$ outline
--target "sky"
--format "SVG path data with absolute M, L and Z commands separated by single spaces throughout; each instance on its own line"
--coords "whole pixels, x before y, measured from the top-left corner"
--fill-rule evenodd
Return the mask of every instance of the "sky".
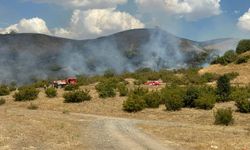
M 157 27 L 167 31 L 175 35 L 197 41 L 203 41 L 212 39 L 232 37 L 235 38 L 250 38 L 250 0 L 10 0 L 0 0 L 0 34 L 7 34 L 13 31 L 19 33 L 39 33 L 66 38 L 79 39 L 84 39 L 95 38 L 108 35 L 125 30 L 141 28 L 153 28 Z

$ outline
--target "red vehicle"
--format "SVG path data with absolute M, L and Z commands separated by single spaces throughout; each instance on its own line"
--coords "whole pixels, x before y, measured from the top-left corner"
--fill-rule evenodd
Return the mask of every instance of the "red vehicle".
M 63 80 L 59 80 L 53 81 L 53 87 L 58 88 L 62 88 L 66 86 L 67 85 L 73 85 L 77 84 L 77 78 L 75 77 L 68 77 L 67 79 Z
M 153 86 L 157 86 L 161 85 L 161 82 L 160 81 L 147 81 L 147 82 L 143 84 Z

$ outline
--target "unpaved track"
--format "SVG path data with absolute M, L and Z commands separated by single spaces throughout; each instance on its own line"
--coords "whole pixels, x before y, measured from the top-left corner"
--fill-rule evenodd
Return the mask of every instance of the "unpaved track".
M 68 120 L 83 122 L 81 121 L 88 121 L 89 125 L 84 136 L 85 137 L 84 141 L 89 145 L 89 150 L 172 150 L 176 148 L 170 146 L 163 143 L 155 137 L 152 137 L 137 128 L 137 124 L 150 124 L 155 122 L 148 121 L 132 119 L 119 118 L 113 117 L 109 117 L 79 113 L 70 113 L 65 115 L 65 119 Z M 42 115 L 49 114 L 53 119 L 53 115 L 63 114 L 61 113 L 63 112 L 49 111 L 42 110 L 32 111 L 24 109 L 13 109 L 12 111 L 18 112 L 20 114 L 35 115 L 44 114 Z
M 167 149 L 166 146 L 161 145 L 159 142 L 147 135 L 142 132 L 135 127 L 136 123 L 137 122 L 133 120 L 109 118 L 107 119 L 101 118 L 99 118 L 93 122 L 89 128 L 91 141 L 92 149 L 101 150 L 99 149 L 112 150 L 133 150 L 131 149 L 138 150 L 163 150 Z

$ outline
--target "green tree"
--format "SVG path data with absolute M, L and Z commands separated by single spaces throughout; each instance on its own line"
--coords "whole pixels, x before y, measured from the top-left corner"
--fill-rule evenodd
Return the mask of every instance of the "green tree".
M 250 40 L 241 40 L 238 44 L 237 49 L 236 47 L 236 52 L 239 54 L 243 53 L 247 51 L 250 51 Z
M 231 89 L 230 80 L 228 76 L 226 75 L 224 75 L 220 77 L 217 81 L 217 87 L 216 91 L 217 97 L 217 101 L 221 101 L 224 102 L 229 100 L 229 97 L 231 93 Z

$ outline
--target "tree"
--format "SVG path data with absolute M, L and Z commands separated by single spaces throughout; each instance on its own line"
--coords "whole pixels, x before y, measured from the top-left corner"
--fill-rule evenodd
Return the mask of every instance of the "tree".
M 250 40 L 241 40 L 238 44 L 237 49 L 236 47 L 236 52 L 239 54 L 249 51 L 250 51 Z
M 224 102 L 229 100 L 229 98 L 231 91 L 230 79 L 229 78 L 227 75 L 224 75 L 220 77 L 217 81 L 217 86 L 216 93 L 218 97 L 217 98 L 218 101 L 222 101 Z

